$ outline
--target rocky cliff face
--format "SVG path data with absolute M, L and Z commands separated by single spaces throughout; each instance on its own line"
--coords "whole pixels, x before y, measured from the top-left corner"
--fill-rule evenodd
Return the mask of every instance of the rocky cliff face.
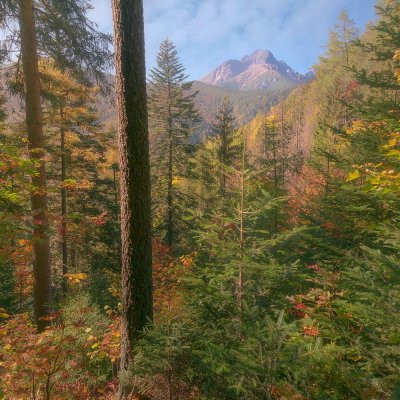
M 270 51 L 266 50 L 256 50 L 253 54 L 245 56 L 240 60 L 232 60 L 226 61 L 201 80 L 203 82 L 208 84 L 232 89 L 247 90 L 280 89 L 291 87 L 306 82 L 312 78 L 314 74 L 310 73 L 304 75 L 300 74 L 287 65 L 284 61 L 278 61 Z

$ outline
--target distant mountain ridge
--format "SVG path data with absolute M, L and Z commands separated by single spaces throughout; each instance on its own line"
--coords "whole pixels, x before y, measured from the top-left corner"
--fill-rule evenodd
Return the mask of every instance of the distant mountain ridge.
M 283 61 L 278 61 L 270 51 L 266 50 L 256 50 L 253 54 L 244 56 L 241 60 L 228 60 L 204 77 L 200 81 L 206 84 L 238 90 L 255 90 L 278 89 L 286 89 L 307 82 L 314 77 L 314 73 L 310 72 L 304 75 L 299 73 L 294 70 Z
M 209 133 L 209 126 L 218 110 L 219 105 L 222 99 L 228 97 L 232 103 L 234 114 L 239 125 L 243 125 L 249 123 L 258 113 L 267 111 L 272 106 L 278 103 L 287 97 L 292 90 L 298 85 L 292 83 L 279 86 L 271 86 L 258 89 L 241 90 L 237 88 L 221 85 L 215 85 L 209 84 L 199 81 L 193 81 L 192 93 L 197 93 L 195 100 L 195 104 L 202 118 L 202 122 L 192 137 L 192 142 L 198 142 Z M 12 72 L 13 65 L 6 65 L 0 66 L 0 95 L 4 96 L 8 122 L 13 123 L 17 123 L 24 119 L 23 102 L 19 96 L 8 91 L 6 81 L 8 80 L 7 73 Z M 94 106 L 97 110 L 99 118 L 99 122 L 102 123 L 105 129 L 114 129 L 117 124 L 117 118 L 115 106 L 115 97 L 114 92 L 112 89 L 110 95 L 106 96 L 100 93 L 98 95 Z M 266 60 L 261 54 L 255 56 L 253 60 L 249 60 L 251 56 L 244 57 L 242 61 L 236 61 L 240 68 L 245 64 L 249 64 L 254 62 Z M 107 78 L 108 83 L 113 87 L 115 82 L 115 76 L 109 74 Z

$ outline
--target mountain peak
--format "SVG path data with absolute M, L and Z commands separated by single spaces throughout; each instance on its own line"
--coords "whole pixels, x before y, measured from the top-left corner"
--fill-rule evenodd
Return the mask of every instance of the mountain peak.
M 278 62 L 274 56 L 271 51 L 259 49 L 250 55 L 247 55 L 243 57 L 241 61 L 243 64 L 250 65 L 275 64 Z
M 278 61 L 269 50 L 259 49 L 249 55 L 244 56 L 241 60 L 232 60 L 226 61 L 202 79 L 201 81 L 208 84 L 233 89 L 250 90 L 280 89 L 293 87 L 299 84 L 306 82 L 312 78 L 310 75 L 303 75 L 297 72 L 290 67 L 283 61 Z

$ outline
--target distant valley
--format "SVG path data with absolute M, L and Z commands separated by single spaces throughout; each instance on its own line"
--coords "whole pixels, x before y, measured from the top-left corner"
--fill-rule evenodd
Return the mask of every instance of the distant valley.
M 208 126 L 211 122 L 221 100 L 226 97 L 231 100 L 238 124 L 243 125 L 251 121 L 258 113 L 263 112 L 283 100 L 297 87 L 307 82 L 313 78 L 313 73 L 303 75 L 295 71 L 282 61 L 277 61 L 272 53 L 266 50 L 257 50 L 253 54 L 243 57 L 241 61 L 235 60 L 226 61 L 199 81 L 193 81 L 192 92 L 198 92 L 195 103 L 203 119 L 203 123 L 195 132 L 193 140 L 198 141 L 204 136 Z M 100 120 L 108 130 L 116 126 L 116 116 L 114 94 L 107 97 L 100 96 L 96 105 Z M 20 113 L 21 109 L 17 97 L 6 94 L 9 110 L 13 110 L 10 114 L 10 118 L 14 120 Z M 114 83 L 114 76 L 110 76 L 110 84 Z
M 212 121 L 221 100 L 226 97 L 231 100 L 238 124 L 242 125 L 250 122 L 258 113 L 263 112 L 283 100 L 297 87 L 310 81 L 315 75 L 311 72 L 304 75 L 297 72 L 282 61 L 278 61 L 269 50 L 258 50 L 250 55 L 243 57 L 241 61 L 231 60 L 225 62 L 199 81 L 195 80 L 192 88 L 193 92 L 198 92 L 195 103 L 204 121 L 200 128 L 196 131 L 194 137 L 195 141 L 201 140 L 207 130 L 208 124 Z M 100 101 L 100 109 L 103 121 L 106 125 L 115 124 L 116 118 L 114 110 L 107 105 Z

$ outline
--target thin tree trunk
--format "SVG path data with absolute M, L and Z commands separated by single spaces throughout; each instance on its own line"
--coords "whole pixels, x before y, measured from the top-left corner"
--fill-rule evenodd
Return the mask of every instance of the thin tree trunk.
M 276 132 L 274 127 L 273 132 L 273 156 L 274 166 L 273 171 L 274 179 L 275 195 L 278 195 L 279 184 L 278 177 L 278 164 L 277 155 Z M 274 212 L 273 220 L 275 232 L 279 231 L 278 230 L 278 217 L 276 208 L 275 207 Z
M 62 261 L 62 272 L 63 276 L 62 281 L 63 295 L 67 294 L 68 288 L 67 280 L 65 276 L 68 272 L 68 259 L 67 218 L 67 191 L 65 186 L 65 182 L 67 178 L 67 158 L 65 146 L 65 130 L 63 125 L 64 121 L 64 110 L 61 104 L 59 109 L 61 122 L 60 134 L 61 166 L 61 183 L 62 181 L 61 189 L 61 219 Z
M 37 44 L 33 4 L 33 0 L 19 0 L 19 19 L 21 42 L 21 50 L 25 87 L 26 122 L 28 134 L 28 145 L 30 158 L 38 164 L 37 172 L 32 178 L 31 203 L 33 222 L 34 281 L 34 313 L 38 330 L 42 332 L 49 323 L 42 318 L 48 316 L 51 300 L 51 278 L 50 249 L 48 231 L 47 200 L 47 189 L 46 182 L 44 142 L 42 120 L 40 81 L 38 66 Z
M 300 111 L 297 111 L 296 124 L 296 150 L 297 156 L 300 152 L 300 136 L 302 120 L 302 116 Z
M 239 274 L 238 281 L 238 300 L 239 318 L 241 327 L 243 323 L 243 312 L 244 306 L 243 302 L 244 290 L 244 242 L 245 238 L 244 233 L 244 222 L 245 190 L 245 179 L 246 143 L 245 133 L 243 131 L 243 145 L 242 162 L 241 181 L 241 185 L 240 192 L 241 190 L 240 209 L 240 238 L 239 236 L 240 252 Z
M 285 139 L 284 118 L 283 102 L 281 103 L 280 116 L 280 141 L 279 139 L 282 161 L 282 186 L 286 185 L 285 184 L 286 164 L 287 160 L 286 156 Z
M 127 372 L 132 362 L 133 347 L 140 336 L 144 327 L 153 318 L 152 301 L 151 207 L 149 151 L 145 62 L 143 8 L 143 0 L 113 0 L 113 11 L 115 46 L 116 87 L 119 127 L 120 177 L 122 257 L 122 267 L 121 276 L 122 284 L 121 373 Z M 126 399 L 129 391 L 121 385 L 119 395 L 120 399 Z
M 74 241 L 72 241 L 70 247 L 70 271 L 73 271 L 71 272 L 75 273 L 77 272 L 76 259 L 76 249 L 74 243 Z
M 328 194 L 329 190 L 330 178 L 330 159 L 329 154 L 326 158 L 327 167 L 326 168 L 326 179 L 325 190 L 325 194 Z
M 226 148 L 228 147 L 227 142 L 227 138 L 228 132 L 226 132 L 224 127 L 224 131 L 220 133 L 222 133 L 222 139 L 221 137 L 222 143 L 222 182 L 221 195 L 224 200 L 226 193 L 226 174 L 227 156 L 228 149 Z
M 274 165 L 273 170 L 274 182 L 275 190 L 277 193 L 279 185 L 278 178 L 278 166 L 277 153 L 276 134 L 275 127 L 273 130 L 273 161 Z
M 173 214 L 173 146 L 172 129 L 171 110 L 169 106 L 169 128 L 168 126 L 169 132 L 168 155 L 168 176 L 167 199 L 167 227 L 166 242 L 169 246 L 173 246 L 174 239 Z

